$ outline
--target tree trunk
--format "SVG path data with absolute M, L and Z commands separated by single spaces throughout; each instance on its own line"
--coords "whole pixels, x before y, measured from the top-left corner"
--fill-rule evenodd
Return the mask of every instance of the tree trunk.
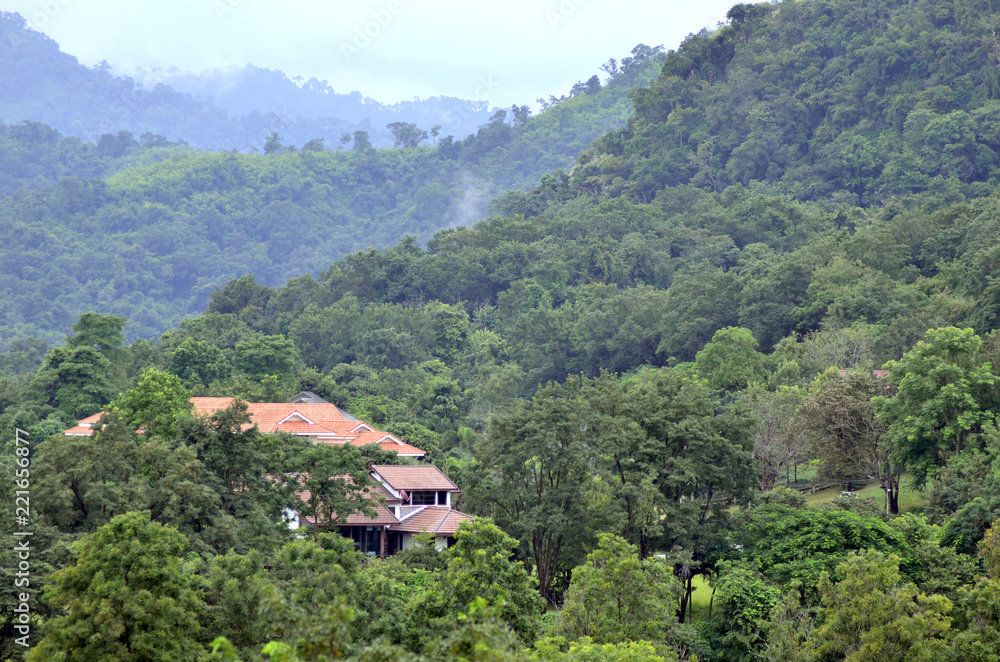
M 549 563 L 552 552 L 548 547 L 540 534 L 536 532 L 535 536 L 533 553 L 535 565 L 535 573 L 539 583 L 538 589 L 541 596 L 548 603 L 550 599 L 550 591 L 552 582 L 554 578 L 552 571 L 554 564 Z
M 687 593 L 689 597 L 688 602 L 688 609 L 689 621 L 693 621 L 693 575 L 687 579 Z
M 649 536 L 645 532 L 641 532 L 639 536 L 639 559 L 647 559 L 649 552 Z

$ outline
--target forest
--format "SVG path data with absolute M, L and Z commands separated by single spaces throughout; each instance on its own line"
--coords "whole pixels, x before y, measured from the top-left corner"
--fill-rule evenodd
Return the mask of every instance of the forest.
M 264 154 L 210 153 L 168 141 L 120 134 L 89 144 L 33 122 L 3 127 L 0 158 L 22 177 L 5 181 L 0 218 L 18 231 L 9 250 L 37 255 L 46 268 L 4 260 L 7 336 L 0 363 L 1 472 L 12 476 L 30 460 L 30 482 L 0 481 L 4 504 L 31 487 L 31 660 L 508 660 L 768 662 L 1000 660 L 1000 298 L 997 280 L 1000 228 L 1000 16 L 987 0 L 786 0 L 733 6 L 724 25 L 689 36 L 677 51 L 638 50 L 534 116 L 503 110 L 469 138 L 422 145 L 402 126 L 398 147 L 379 150 L 355 133 L 340 146 L 285 147 L 277 135 Z M 362 557 L 346 538 L 316 528 L 300 539 L 285 527 L 281 511 L 364 513 L 372 465 L 416 463 L 371 446 L 324 446 L 251 428 L 244 402 L 285 402 L 307 390 L 417 447 L 462 489 L 457 507 L 476 516 L 441 553 L 428 540 L 386 559 Z M 555 165 L 555 111 L 589 106 L 612 92 L 632 110 L 592 143 L 578 134 L 573 165 Z M 417 194 L 469 170 L 489 183 L 488 218 L 469 224 Z M 0 656 L 20 655 L 16 549 L 0 550 Z M 235 404 L 208 417 L 192 415 L 192 396 L 232 396 Z M 65 437 L 61 431 L 102 410 L 104 427 L 92 437 Z M 513 181 L 521 159 L 545 165 L 529 186 Z M 369 219 L 337 236 L 320 223 L 338 215 L 360 219 Z M 100 296 L 72 306 L 82 284 L 101 284 Z M 195 224 L 213 247 L 178 239 Z M 659 71 L 651 85 L 632 77 L 639 65 Z M 15 519 L 0 519 L 0 534 L 14 540 Z
M 657 49 L 640 45 L 602 82 L 596 75 L 563 98 L 549 98 L 546 110 L 533 117 L 528 105 L 496 110 L 475 133 L 459 139 L 432 127 L 397 121 L 387 125 L 398 147 L 377 150 L 368 131 L 358 129 L 326 142 L 320 132 L 296 146 L 281 132 L 268 129 L 257 146 L 262 153 L 196 150 L 181 139 L 167 139 L 167 129 L 134 134 L 126 129 L 102 134 L 94 143 L 67 136 L 35 119 L 0 126 L 0 232 L 11 239 L 0 248 L 0 351 L 16 338 L 41 338 L 54 346 L 82 312 L 98 309 L 128 317 L 127 338 L 155 338 L 186 316 L 203 312 L 213 289 L 248 272 L 272 286 L 309 272 L 318 274 L 336 259 L 360 249 L 390 246 L 408 235 L 425 242 L 439 229 L 470 223 L 486 215 L 491 196 L 513 188 L 531 188 L 543 174 L 571 166 L 577 153 L 606 131 L 624 125 L 630 113 L 628 90 L 653 78 L 664 57 Z M 171 113 L 185 114 L 183 106 L 173 106 Z

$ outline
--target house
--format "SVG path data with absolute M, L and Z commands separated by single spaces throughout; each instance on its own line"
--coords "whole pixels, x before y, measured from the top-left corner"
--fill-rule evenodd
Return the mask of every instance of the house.
M 377 503 L 374 517 L 360 514 L 350 515 L 345 522 L 334 525 L 340 534 L 353 540 L 356 549 L 367 556 L 380 557 L 394 554 L 413 545 L 415 534 L 433 533 L 437 549 L 445 549 L 451 544 L 454 535 L 462 521 L 471 520 L 472 516 L 452 508 L 453 500 L 461 491 L 440 469 L 432 465 L 373 465 L 370 475 L 376 486 L 368 493 Z M 291 529 L 316 527 L 315 520 L 289 511 L 286 516 Z M 307 501 L 309 493 L 301 493 L 300 498 Z
M 424 458 L 424 451 L 402 441 L 390 433 L 379 431 L 312 393 L 303 391 L 290 403 L 247 403 L 251 422 L 247 427 L 256 425 L 262 433 L 274 433 L 281 432 L 304 437 L 317 444 L 341 445 L 346 444 L 358 446 L 377 443 L 382 449 L 394 451 L 402 457 Z M 224 397 L 195 397 L 191 399 L 195 415 L 206 417 L 229 406 L 234 402 L 234 398 Z M 91 436 L 95 431 L 94 426 L 105 412 L 100 412 L 81 420 L 73 427 L 64 431 L 66 436 Z

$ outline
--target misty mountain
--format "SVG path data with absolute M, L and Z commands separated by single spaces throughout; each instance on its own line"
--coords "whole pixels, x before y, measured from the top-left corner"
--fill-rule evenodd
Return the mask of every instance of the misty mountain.
M 490 117 L 486 102 L 440 97 L 387 105 L 363 96 L 359 91 L 339 95 L 324 81 L 309 80 L 300 85 L 280 72 L 249 66 L 237 70 L 196 75 L 157 71 L 139 71 L 135 77 L 115 75 L 106 62 L 91 69 L 80 64 L 76 58 L 61 51 L 56 41 L 32 29 L 18 13 L 0 12 L 0 120 L 8 124 L 37 120 L 58 129 L 62 134 L 96 142 L 101 135 L 128 131 L 138 136 L 146 132 L 162 135 L 171 140 L 182 139 L 194 147 L 245 151 L 262 148 L 270 134 L 277 131 L 291 144 L 301 144 L 320 137 L 333 146 L 344 133 L 366 130 L 374 146 L 391 146 L 394 138 L 385 125 L 395 122 L 414 123 L 426 130 L 438 125 L 442 135 L 465 137 Z
M 453 97 L 434 97 L 385 105 L 354 90 L 348 93 L 337 92 L 326 80 L 290 78 L 283 72 L 248 65 L 243 67 L 202 72 L 197 74 L 158 70 L 139 72 L 139 78 L 154 80 L 222 108 L 232 117 L 242 117 L 256 113 L 271 114 L 276 119 L 275 130 L 287 135 L 292 143 L 301 144 L 317 135 L 308 133 L 316 122 L 336 118 L 349 122 L 369 132 L 375 146 L 391 146 L 394 140 L 385 127 L 392 122 L 414 123 L 424 129 L 439 125 L 441 135 L 464 137 L 472 133 L 490 118 L 489 104 L 485 101 L 464 100 Z

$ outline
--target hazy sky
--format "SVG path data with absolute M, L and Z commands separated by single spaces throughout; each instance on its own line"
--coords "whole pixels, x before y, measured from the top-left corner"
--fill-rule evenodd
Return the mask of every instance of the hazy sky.
M 441 95 L 488 101 L 493 105 L 534 103 L 536 98 L 566 93 L 574 82 L 588 78 L 611 56 L 621 60 L 638 43 L 675 48 L 687 34 L 715 25 L 736 0 L 644 0 L 507 0 L 503 3 L 469 0 L 130 0 L 0 0 L 0 10 L 16 11 L 87 66 L 106 59 L 119 72 L 174 66 L 192 72 L 248 64 L 283 71 L 290 77 L 326 79 L 337 92 L 356 90 L 382 102 Z

